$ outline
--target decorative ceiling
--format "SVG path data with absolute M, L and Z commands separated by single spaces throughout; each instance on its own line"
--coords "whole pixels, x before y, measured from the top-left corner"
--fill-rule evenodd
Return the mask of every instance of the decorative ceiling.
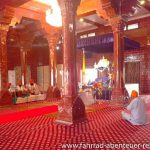
M 125 22 L 131 22 L 138 19 L 146 17 L 150 17 L 150 0 L 145 0 L 145 4 L 140 4 L 141 0 L 92 0 L 82 0 L 79 7 L 78 8 L 77 14 L 78 14 L 76 21 L 76 25 L 77 33 L 80 34 L 88 31 L 97 30 L 95 29 L 101 30 L 106 27 L 106 28 L 110 26 L 108 20 L 103 18 L 103 16 L 100 16 L 96 9 L 98 6 L 97 4 L 101 3 L 103 8 L 108 9 L 108 11 L 110 6 L 111 6 L 116 14 L 122 16 Z M 30 12 L 30 17 L 35 16 L 31 14 L 33 13 L 38 15 L 41 14 L 43 15 L 43 20 L 45 19 L 44 16 L 47 9 L 51 9 L 52 8 L 48 5 L 41 3 L 40 3 L 35 0 L 1 0 L 0 3 L 0 8 L 1 8 L 7 4 L 17 8 L 19 8 L 25 11 L 26 10 Z M 82 18 L 82 21 L 79 20 Z M 39 20 L 41 21 L 41 17 Z M 147 34 L 149 33 L 149 29 Z M 24 14 L 21 15 L 24 16 Z M 128 32 L 127 35 L 129 35 Z
M 145 4 L 141 5 L 139 0 L 111 0 L 114 8 L 115 8 L 117 14 L 121 15 L 126 22 L 150 16 L 150 0 L 145 0 Z M 96 13 L 96 10 L 90 10 L 89 13 L 84 14 L 84 15 L 79 14 L 77 18 L 76 25 L 77 23 L 77 33 L 82 32 L 89 30 L 96 29 L 102 26 L 107 26 L 109 25 L 108 21 L 101 17 Z M 39 3 L 34 0 L 32 0 L 20 6 L 22 8 L 26 9 L 31 10 L 38 13 L 45 13 L 48 8 L 49 10 L 50 6 L 40 3 Z M 83 20 L 81 23 L 80 18 L 83 18 Z M 85 6 L 88 10 L 90 6 L 89 7 Z M 87 1 L 89 0 L 84 0 L 84 2 Z M 23 3 L 23 0 L 22 1 Z M 79 8 L 80 10 L 80 7 Z

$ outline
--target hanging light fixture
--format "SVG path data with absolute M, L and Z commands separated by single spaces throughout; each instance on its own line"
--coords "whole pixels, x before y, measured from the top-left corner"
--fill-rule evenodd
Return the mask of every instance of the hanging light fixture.
M 61 11 L 59 6 L 57 0 L 33 0 L 35 1 L 46 5 L 50 6 L 51 9 L 48 9 L 46 12 L 46 16 L 45 18 L 47 23 L 53 26 L 57 27 L 61 27 L 62 25 L 62 20 Z
M 49 8 L 46 12 L 46 22 L 51 25 L 57 27 L 61 27 L 62 25 L 62 18 L 61 13 L 59 9 L 56 11 L 55 9 L 55 12 L 53 8 L 52 12 Z
M 104 55 L 103 58 L 99 60 L 100 61 L 96 64 L 95 62 L 94 67 L 96 69 L 102 71 L 109 67 L 109 61 L 108 60 L 104 58 Z
M 145 4 L 145 0 L 140 0 L 140 4 L 143 5 Z

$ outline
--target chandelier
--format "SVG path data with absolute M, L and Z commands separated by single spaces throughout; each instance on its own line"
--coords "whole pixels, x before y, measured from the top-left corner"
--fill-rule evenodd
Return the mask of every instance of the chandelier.
M 61 27 L 62 25 L 62 20 L 61 11 L 59 6 L 57 0 L 32 0 L 36 2 L 37 2 L 50 6 L 50 9 L 46 10 L 46 16 L 45 18 L 47 23 L 53 26 L 57 27 Z
M 55 8 L 55 12 L 53 8 L 52 12 L 49 8 L 46 12 L 46 22 L 51 25 L 57 27 L 61 27 L 62 25 L 62 18 L 61 13 L 59 7 L 57 11 Z
M 104 58 L 104 55 L 103 58 L 99 60 L 100 61 L 96 64 L 95 62 L 94 67 L 96 69 L 102 71 L 109 67 L 109 61 L 108 60 Z

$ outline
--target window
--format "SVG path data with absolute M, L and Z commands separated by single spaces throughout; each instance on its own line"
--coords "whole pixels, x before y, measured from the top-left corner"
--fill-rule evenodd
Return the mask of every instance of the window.
M 86 34 L 80 36 L 80 39 L 84 38 L 91 37 L 95 36 L 95 32 L 90 33 Z
M 92 37 L 95 36 L 95 31 L 94 33 L 90 33 L 89 32 L 88 37 Z
M 83 38 L 87 38 L 87 34 L 83 35 L 81 35 L 80 38 L 82 39 Z
M 128 30 L 137 29 L 138 27 L 138 23 L 134 24 L 132 24 L 128 25 Z

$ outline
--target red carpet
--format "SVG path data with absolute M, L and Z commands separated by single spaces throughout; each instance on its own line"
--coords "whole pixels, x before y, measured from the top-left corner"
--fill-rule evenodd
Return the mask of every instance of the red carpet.
M 99 109 L 97 105 L 91 107 L 94 108 L 95 106 L 97 111 L 91 112 L 87 114 L 87 121 L 83 122 L 70 126 L 59 124 L 55 124 L 55 115 L 54 118 L 47 115 L 41 115 L 36 117 L 32 117 L 16 121 L 17 122 L 11 122 L 3 124 L 0 124 L 0 149 L 5 150 L 11 149 L 14 150 L 69 150 L 73 149 L 76 150 L 80 150 L 77 148 L 69 148 L 65 147 L 64 143 L 71 144 L 76 143 L 99 144 L 103 143 L 106 144 L 116 143 L 123 144 L 129 144 L 133 143 L 142 145 L 143 144 L 150 143 L 150 125 L 140 126 L 134 126 L 127 122 L 121 119 L 121 114 L 122 108 L 112 107 L 108 107 L 103 109 Z M 101 105 L 99 105 L 99 108 L 101 108 Z M 107 148 L 110 149 L 115 149 L 113 148 Z M 90 149 L 94 150 L 94 148 Z M 139 148 L 142 149 L 142 147 Z
M 19 120 L 24 119 L 29 117 L 33 117 L 38 116 L 44 114 L 55 112 L 59 111 L 58 110 L 58 107 L 55 105 L 51 106 L 48 106 L 40 108 L 37 108 L 29 110 L 22 111 L 14 113 L 7 114 L 3 115 L 0 115 L 0 123 L 5 123 Z

